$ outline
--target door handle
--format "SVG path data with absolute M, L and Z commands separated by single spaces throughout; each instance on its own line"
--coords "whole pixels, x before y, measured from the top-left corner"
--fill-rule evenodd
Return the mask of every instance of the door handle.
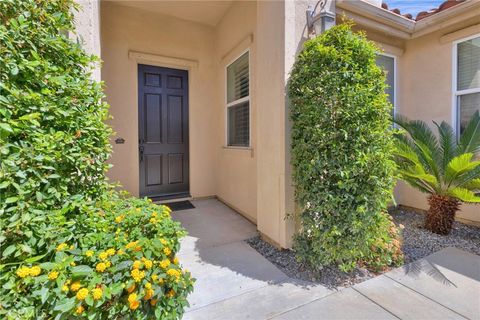
M 144 148 L 143 146 L 139 146 L 140 162 L 143 162 L 144 156 Z

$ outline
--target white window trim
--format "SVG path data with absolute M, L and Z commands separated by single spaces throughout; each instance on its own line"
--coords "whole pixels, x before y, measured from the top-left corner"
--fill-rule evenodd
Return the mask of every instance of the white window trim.
M 252 116 L 251 111 L 251 59 L 250 48 L 247 48 L 240 53 L 236 56 L 231 59 L 226 65 L 224 70 L 225 98 L 225 130 L 224 134 L 225 142 L 225 148 L 232 149 L 243 149 L 247 150 L 251 149 L 252 142 L 251 139 L 252 135 L 251 124 L 251 120 Z M 228 140 L 228 108 L 235 105 L 243 103 L 249 101 L 248 107 L 249 113 L 249 142 L 248 146 L 233 146 L 229 145 Z M 249 92 L 248 96 L 244 97 L 228 103 L 228 82 L 227 71 L 228 67 L 234 63 L 238 59 L 246 53 L 248 53 L 248 68 L 249 88 Z
M 387 57 L 393 58 L 394 62 L 394 86 L 393 90 L 394 94 L 393 105 L 393 117 L 395 118 L 396 115 L 398 110 L 397 101 L 398 78 L 397 63 L 397 59 L 399 58 L 395 55 L 383 52 L 379 52 L 378 55 L 386 56 Z
M 459 136 L 459 112 L 458 107 L 459 96 L 469 94 L 476 93 L 480 93 L 480 87 L 478 88 L 461 90 L 457 90 L 457 74 L 458 44 L 475 38 L 480 37 L 480 33 L 478 33 L 452 42 L 452 107 L 451 111 L 452 117 L 452 126 L 457 137 Z

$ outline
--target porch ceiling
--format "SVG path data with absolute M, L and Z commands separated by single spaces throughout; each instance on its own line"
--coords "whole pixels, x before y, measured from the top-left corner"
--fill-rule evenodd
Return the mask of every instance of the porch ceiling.
M 232 0 L 214 1 L 203 1 L 199 0 L 187 1 L 166 1 L 158 0 L 144 1 L 140 0 L 136 1 L 125 0 L 108 0 L 117 4 L 140 9 L 152 12 L 157 12 L 163 14 L 173 16 L 182 19 L 197 22 L 211 26 L 215 26 L 221 19 L 233 2 Z

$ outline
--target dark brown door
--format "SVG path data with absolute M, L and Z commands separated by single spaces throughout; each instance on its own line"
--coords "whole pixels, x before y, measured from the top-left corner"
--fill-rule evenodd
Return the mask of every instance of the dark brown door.
M 189 196 L 188 110 L 188 75 L 187 71 L 144 65 L 138 65 L 138 90 L 139 124 L 140 191 L 140 196 L 167 198 Z

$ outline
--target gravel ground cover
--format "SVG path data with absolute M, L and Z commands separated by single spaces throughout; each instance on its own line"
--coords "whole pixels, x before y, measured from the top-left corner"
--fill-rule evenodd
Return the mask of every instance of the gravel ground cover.
M 438 235 L 430 232 L 423 228 L 423 221 L 424 217 L 422 213 L 415 212 L 406 208 L 395 208 L 389 211 L 398 227 L 401 223 L 404 227 L 402 248 L 405 256 L 405 263 L 409 263 L 422 258 L 447 247 L 455 247 L 465 251 L 480 255 L 480 227 L 477 227 L 455 222 L 451 234 L 447 236 Z M 343 287 L 347 287 L 379 275 L 364 268 L 359 267 L 348 273 L 344 273 L 340 271 L 334 266 L 326 266 L 321 271 L 316 271 L 301 264 L 296 261 L 295 254 L 292 250 L 279 250 L 273 246 L 264 241 L 259 237 L 247 239 L 247 243 L 280 269 L 291 278 L 318 283 L 330 288 Z

